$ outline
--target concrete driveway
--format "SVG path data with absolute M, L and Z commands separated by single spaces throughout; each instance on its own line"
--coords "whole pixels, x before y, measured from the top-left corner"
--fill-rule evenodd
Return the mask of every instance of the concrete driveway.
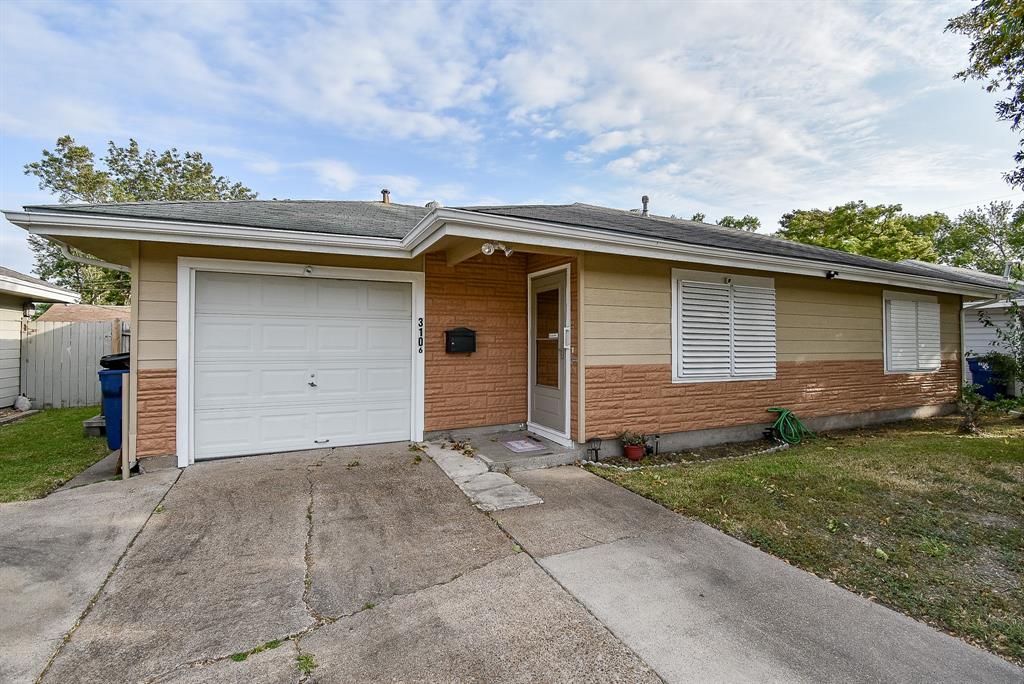
M 0 680 L 48 682 L 643 681 L 1021 681 L 1022 672 L 1004 661 L 835 587 L 574 467 L 518 474 L 546 503 L 486 515 L 473 507 L 431 460 L 417 461 L 404 445 L 383 445 L 222 461 L 74 490 L 36 502 L 0 506 L 0 598 L 12 617 L 0 618 L 0 639 L 18 648 L 0 650 Z
M 79 586 L 73 592 L 86 599 L 67 608 L 69 638 L 40 642 L 32 659 L 0 651 L 6 681 L 32 681 L 45 667 L 42 682 L 317 682 L 402 680 L 497 681 L 658 681 L 654 673 L 482 513 L 471 506 L 459 489 L 429 459 L 418 462 L 404 444 L 298 453 L 200 464 L 184 470 L 173 485 L 159 479 L 167 493 L 135 537 L 94 540 L 117 553 L 90 562 L 107 570 L 91 587 Z M 23 575 L 44 574 L 44 554 L 14 560 Z M 19 542 L 12 536 L 31 537 L 32 531 L 6 524 L 0 507 L 0 535 L 16 549 Z M 31 601 L 4 596 L 21 602 L 20 623 L 32 623 Z M 6 623 L 0 637 L 7 640 L 20 626 Z M 160 476 L 150 474 L 131 481 L 137 487 Z M 272 645 L 239 661 L 230 656 Z M 39 509 L 57 502 L 51 497 L 35 503 Z M 80 505 L 88 507 L 85 488 L 79 490 Z M 57 557 L 67 551 L 67 543 L 54 547 Z M 147 501 L 151 513 L 160 497 Z

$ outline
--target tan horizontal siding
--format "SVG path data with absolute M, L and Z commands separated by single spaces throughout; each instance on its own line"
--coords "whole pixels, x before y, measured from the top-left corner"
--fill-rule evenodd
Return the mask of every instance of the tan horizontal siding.
M 764 276 L 772 274 L 607 255 L 587 254 L 585 262 L 584 319 L 585 337 L 583 351 L 587 365 L 652 364 L 671 363 L 671 272 L 673 267 Z M 774 276 L 776 297 L 777 362 L 782 363 L 812 361 L 883 360 L 882 285 L 778 274 Z M 957 358 L 959 343 L 959 298 L 952 295 L 938 295 L 941 306 L 940 330 L 943 359 Z
M 172 245 L 141 243 L 139 261 L 137 318 L 135 334 L 138 342 L 139 367 L 143 369 L 173 368 L 175 364 L 177 264 L 179 257 L 213 258 L 360 268 L 375 268 L 401 270 L 422 270 L 422 260 L 377 259 L 366 257 L 350 257 L 285 251 L 249 250 L 193 245 Z

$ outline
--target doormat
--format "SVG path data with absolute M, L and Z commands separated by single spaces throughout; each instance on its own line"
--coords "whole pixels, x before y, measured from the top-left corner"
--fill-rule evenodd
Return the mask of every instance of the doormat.
M 500 442 L 506 448 L 515 453 L 522 453 L 546 450 L 546 446 L 537 439 L 528 436 L 518 438 L 514 437 L 506 438 Z

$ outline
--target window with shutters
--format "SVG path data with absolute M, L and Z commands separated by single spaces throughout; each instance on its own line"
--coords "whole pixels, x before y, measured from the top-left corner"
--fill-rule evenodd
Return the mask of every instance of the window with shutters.
M 673 379 L 677 382 L 699 382 L 762 379 L 774 379 L 776 370 L 776 343 L 775 292 L 773 279 L 677 269 L 673 269 L 673 355 Z
M 940 308 L 935 297 L 886 291 L 883 295 L 885 339 L 885 371 L 891 373 L 927 372 L 939 369 L 941 365 L 940 324 Z

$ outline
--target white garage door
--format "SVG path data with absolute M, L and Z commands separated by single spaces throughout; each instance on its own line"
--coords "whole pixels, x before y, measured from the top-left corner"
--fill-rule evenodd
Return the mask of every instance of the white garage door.
M 411 437 L 412 328 L 411 284 L 401 283 L 197 272 L 195 286 L 193 361 L 193 427 L 195 459 L 200 459 L 280 451 L 404 440 Z

